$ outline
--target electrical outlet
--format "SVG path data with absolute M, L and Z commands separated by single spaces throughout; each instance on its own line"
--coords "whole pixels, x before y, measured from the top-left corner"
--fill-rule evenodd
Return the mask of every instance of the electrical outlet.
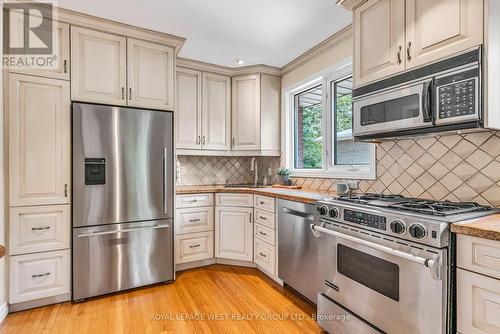
M 350 189 L 358 189 L 358 181 L 356 180 L 348 180 L 346 183 Z

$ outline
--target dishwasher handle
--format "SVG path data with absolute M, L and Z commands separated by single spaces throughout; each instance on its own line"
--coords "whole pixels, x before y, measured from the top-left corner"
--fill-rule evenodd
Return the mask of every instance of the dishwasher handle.
M 313 232 L 321 232 L 368 247 L 377 250 L 381 251 L 388 254 L 394 255 L 400 258 L 416 263 L 426 266 L 430 270 L 432 278 L 436 280 L 441 280 L 441 268 L 439 264 L 437 259 L 430 259 L 417 256 L 395 249 L 359 238 L 339 232 L 322 227 L 317 225 L 311 224 L 310 227 Z
M 88 237 L 95 236 L 107 235 L 120 233 L 131 232 L 147 230 L 152 229 L 157 229 L 168 228 L 171 226 L 167 224 L 164 225 L 154 225 L 146 227 L 140 227 L 127 229 L 119 230 L 115 230 L 98 232 L 84 233 L 77 235 L 78 238 Z
M 313 221 L 315 220 L 315 216 L 314 214 L 310 214 L 303 212 L 290 209 L 285 207 L 286 208 L 282 208 L 282 211 L 285 213 L 292 215 L 297 216 L 309 221 Z

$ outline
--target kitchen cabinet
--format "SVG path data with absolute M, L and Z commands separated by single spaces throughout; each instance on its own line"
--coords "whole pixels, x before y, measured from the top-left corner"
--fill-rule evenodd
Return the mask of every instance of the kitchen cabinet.
M 253 222 L 252 220 L 253 208 L 237 207 L 216 207 L 215 212 L 215 256 L 219 258 L 246 261 L 253 261 Z
M 177 102 L 178 104 L 176 114 L 176 147 L 182 149 L 205 150 L 217 150 L 226 151 L 230 150 L 230 130 L 231 108 L 230 102 L 231 92 L 231 81 L 229 76 L 222 75 L 198 71 L 186 68 L 178 67 L 176 76 L 177 84 Z
M 354 37 L 354 86 L 358 87 L 380 79 L 438 61 L 482 44 L 483 40 L 483 0 L 444 0 L 440 1 L 428 0 L 368 0 L 355 8 L 353 17 Z
M 404 1 L 398 0 L 374 0 L 367 2 L 354 11 L 354 80 L 357 86 L 404 70 L 406 57 L 403 50 L 405 41 L 404 37 L 405 21 L 405 10 Z
M 196 261 L 210 260 L 214 258 L 214 205 L 213 194 L 196 194 L 176 195 L 175 240 L 175 261 L 176 265 L 182 265 L 189 264 L 181 269 L 186 269 L 197 266 Z
M 35 69 L 23 70 L 15 68 L 11 68 L 10 72 L 14 72 L 58 79 L 70 80 L 70 56 L 69 25 L 65 23 L 53 21 L 55 35 L 53 47 L 55 58 L 52 58 L 53 65 L 51 68 L 43 69 Z M 11 38 L 16 38 L 23 39 L 23 20 L 17 20 L 11 23 L 11 32 L 12 30 Z M 51 29 L 49 33 L 52 33 L 52 25 L 36 28 L 47 31 L 47 28 Z M 12 42 L 15 44 L 21 44 L 23 43 Z
M 457 330 L 461 333 L 479 334 L 494 333 L 500 333 L 500 319 L 498 316 L 500 313 L 500 242 L 498 241 L 484 239 L 462 235 L 457 235 Z
M 280 99 L 281 81 L 279 77 L 266 74 L 255 74 L 251 75 L 236 76 L 232 78 L 232 149 L 242 151 L 255 150 L 276 152 L 280 150 Z
M 255 225 L 254 232 L 254 251 L 255 263 L 272 277 L 277 276 L 277 252 L 275 213 L 276 201 L 274 198 L 260 195 L 254 195 L 254 221 Z
M 72 100 L 78 101 L 163 110 L 173 110 L 174 104 L 174 51 L 171 47 L 144 41 L 78 27 L 71 27 L 71 34 L 72 81 L 71 90 L 71 96 Z
M 230 125 L 231 115 L 231 79 L 227 76 L 210 73 L 203 73 L 202 77 L 203 81 L 202 127 L 202 148 L 212 150 L 231 150 L 231 141 Z
M 9 202 L 11 207 L 16 206 L 59 204 L 70 203 L 70 177 L 71 173 L 70 158 L 70 115 L 69 82 L 61 80 L 17 74 L 9 74 L 8 112 L 9 117 Z
M 406 68 L 410 69 L 439 60 L 454 54 L 482 44 L 483 40 L 483 0 L 406 0 L 406 41 L 407 57 Z
M 202 115 L 201 111 L 202 105 L 202 72 L 190 69 L 178 68 L 176 72 L 176 103 L 177 107 L 174 119 L 175 123 L 175 136 L 176 148 L 191 149 L 201 149 L 201 121 Z
M 170 47 L 149 42 L 129 38 L 127 39 L 128 89 L 128 106 L 141 108 L 145 108 L 163 110 L 174 110 L 174 50 Z
M 71 82 L 71 96 L 72 100 L 78 101 L 116 105 L 126 105 L 126 82 L 127 78 L 126 63 L 126 38 L 121 36 L 91 30 L 77 27 L 71 27 L 71 57 L 72 61 L 71 66 L 72 75 Z
M 56 296 L 70 293 L 70 249 L 52 252 L 46 252 L 10 257 L 10 289 L 9 302 L 12 304 L 38 299 Z

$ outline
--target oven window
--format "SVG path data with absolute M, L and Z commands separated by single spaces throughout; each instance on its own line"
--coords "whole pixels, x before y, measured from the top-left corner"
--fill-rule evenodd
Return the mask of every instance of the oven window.
M 337 269 L 339 273 L 395 301 L 399 301 L 399 266 L 395 264 L 340 244 L 337 245 Z
M 420 98 L 419 94 L 414 94 L 399 98 L 374 104 L 361 107 L 360 113 L 361 119 L 361 125 L 363 126 L 394 121 L 417 117 L 419 116 L 420 110 Z

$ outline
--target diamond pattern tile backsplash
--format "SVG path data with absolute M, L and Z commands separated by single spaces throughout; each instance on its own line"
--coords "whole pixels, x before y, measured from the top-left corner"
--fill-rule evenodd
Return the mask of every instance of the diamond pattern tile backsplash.
M 377 180 L 360 180 L 357 192 L 370 192 L 390 194 L 401 194 L 405 196 L 440 200 L 461 201 L 473 201 L 484 204 L 500 207 L 500 132 L 479 132 L 461 135 L 453 135 L 389 141 L 377 145 Z M 226 180 L 230 183 L 253 183 L 253 174 L 250 170 L 250 157 L 216 157 L 178 156 L 178 185 L 224 184 Z M 335 191 L 336 184 L 346 180 L 319 178 L 292 178 L 294 183 L 308 189 L 330 191 Z M 267 168 L 272 168 L 273 174 L 280 164 L 279 158 L 265 157 L 259 159 L 259 178 L 261 182 L 263 173 L 267 173 Z M 268 183 L 276 182 L 275 175 Z
M 250 184 L 254 182 L 254 172 L 250 171 L 251 157 L 217 157 L 195 156 L 177 156 L 177 185 L 221 185 L 227 182 L 231 184 Z M 259 179 L 259 183 L 262 183 L 263 178 L 268 172 L 268 168 L 271 168 L 273 176 L 268 178 L 268 185 L 276 182 L 275 170 L 279 167 L 279 157 L 259 157 L 257 160 Z

